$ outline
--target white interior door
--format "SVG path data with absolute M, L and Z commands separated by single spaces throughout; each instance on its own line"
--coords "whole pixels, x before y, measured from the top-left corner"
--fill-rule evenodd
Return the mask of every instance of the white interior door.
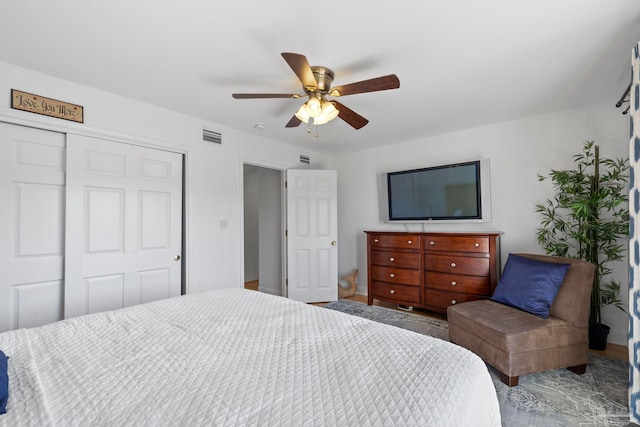
M 337 301 L 338 291 L 337 246 L 337 172 L 330 170 L 287 170 L 287 230 L 288 294 L 289 298 L 305 302 Z
M 65 317 L 69 317 L 118 308 L 179 295 L 181 288 L 182 157 L 176 153 L 69 134 L 67 140 L 67 189 L 65 283 Z
M 13 329 L 37 326 L 60 320 L 63 314 L 63 267 L 65 156 L 65 135 L 22 126 L 0 123 L 0 218 L 1 235 L 0 244 L 0 332 Z

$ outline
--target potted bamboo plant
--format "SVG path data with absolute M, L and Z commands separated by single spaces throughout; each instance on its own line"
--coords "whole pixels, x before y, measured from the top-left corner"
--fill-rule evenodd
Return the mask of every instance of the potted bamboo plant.
M 573 156 L 575 168 L 570 170 L 550 170 L 549 175 L 537 175 L 540 181 L 551 179 L 556 194 L 544 203 L 536 205 L 535 209 L 542 217 L 541 225 L 537 232 L 537 240 L 549 255 L 581 259 L 593 263 L 596 267 L 591 297 L 589 325 L 590 348 L 604 350 L 610 326 L 602 324 L 601 309 L 607 305 L 613 305 L 624 312 L 624 308 L 619 297 L 620 284 L 612 280 L 604 280 L 612 271 L 611 262 L 622 260 L 627 246 L 625 239 L 629 232 L 629 214 L 627 201 L 628 159 L 599 158 L 599 146 L 592 141 L 585 141 L 581 153 Z

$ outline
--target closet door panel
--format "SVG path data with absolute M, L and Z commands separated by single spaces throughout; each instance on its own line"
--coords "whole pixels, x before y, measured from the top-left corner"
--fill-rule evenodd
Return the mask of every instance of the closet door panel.
M 38 326 L 61 319 L 63 312 L 63 278 L 65 194 L 65 138 L 64 134 L 4 123 L 0 123 L 0 201 L 0 236 L 0 321 L 0 332 L 18 328 Z
M 75 135 L 69 135 L 67 143 L 67 191 L 66 252 L 65 269 L 67 276 L 65 298 L 65 317 L 74 316 L 128 306 L 162 298 L 179 295 L 181 290 L 182 156 L 171 152 Z
M 15 304 L 15 312 L 17 316 L 17 327 L 22 328 L 27 328 L 39 326 L 61 319 L 63 315 L 63 303 L 62 299 L 63 291 L 63 280 L 56 280 L 54 281 L 14 286 Z

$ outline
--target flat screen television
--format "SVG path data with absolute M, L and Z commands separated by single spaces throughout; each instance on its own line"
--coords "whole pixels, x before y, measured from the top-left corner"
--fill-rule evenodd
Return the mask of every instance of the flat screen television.
M 385 173 L 383 181 L 385 205 L 383 209 L 384 219 L 388 222 L 466 221 L 471 222 L 489 222 L 491 217 L 489 163 L 488 159 Z

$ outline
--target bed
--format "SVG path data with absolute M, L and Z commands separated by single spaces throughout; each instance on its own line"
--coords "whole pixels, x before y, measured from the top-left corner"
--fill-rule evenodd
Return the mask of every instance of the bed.
M 8 355 L 9 395 L 6 414 L 0 416 L 1 426 L 246 425 L 268 426 L 340 425 L 500 426 L 500 414 L 494 386 L 484 362 L 472 353 L 449 342 L 331 310 L 249 290 L 230 288 L 168 299 L 112 311 L 73 318 L 36 328 L 0 333 L 0 349 Z

